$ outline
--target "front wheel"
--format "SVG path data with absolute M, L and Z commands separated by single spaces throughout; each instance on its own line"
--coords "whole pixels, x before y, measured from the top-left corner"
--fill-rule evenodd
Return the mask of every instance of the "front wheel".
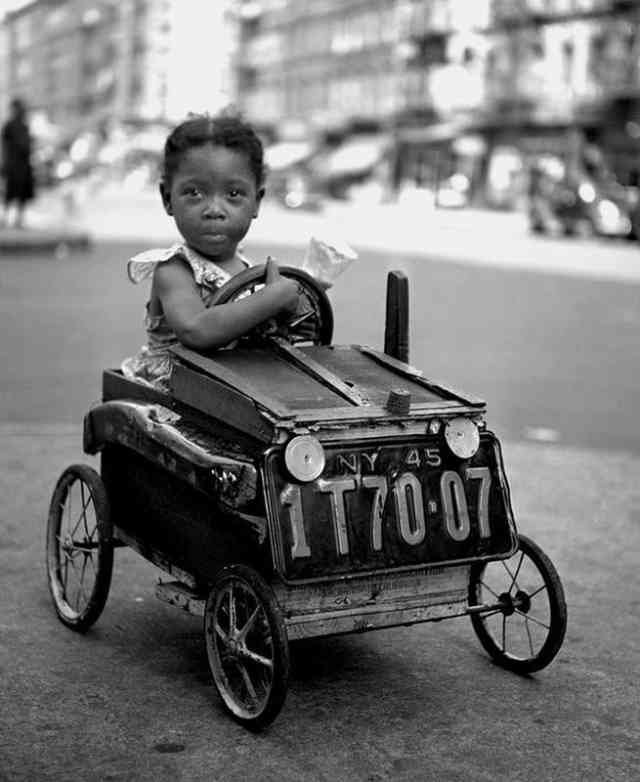
M 482 645 L 495 662 L 508 669 L 520 673 L 532 673 L 545 667 L 554 659 L 562 644 L 567 626 L 567 612 L 563 588 L 559 577 L 552 563 L 540 547 L 524 535 L 518 535 L 519 548 L 510 559 L 478 564 L 472 567 L 469 588 L 469 603 L 472 625 Z M 492 606 L 486 611 L 473 613 L 473 606 Z
M 237 721 L 253 731 L 261 730 L 273 721 L 283 706 L 288 686 L 289 668 L 289 646 L 284 621 L 272 590 L 257 572 L 243 565 L 234 565 L 222 569 L 207 599 L 204 620 L 205 639 L 209 663 L 215 684 L 226 708 Z
M 105 605 L 111 583 L 113 560 L 112 524 L 110 520 L 107 496 L 102 480 L 96 471 L 86 465 L 78 464 L 69 467 L 62 473 L 52 495 L 47 524 L 46 557 L 49 588 L 58 617 L 67 627 L 83 633 L 98 619 Z

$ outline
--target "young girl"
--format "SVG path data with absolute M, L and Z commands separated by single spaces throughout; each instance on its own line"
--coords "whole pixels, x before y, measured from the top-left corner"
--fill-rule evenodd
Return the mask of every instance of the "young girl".
M 237 249 L 257 215 L 264 192 L 265 171 L 262 144 L 251 126 L 234 116 L 220 115 L 216 117 L 195 116 L 178 125 L 166 140 L 160 191 L 165 211 L 172 217 L 184 241 L 167 249 L 146 251 L 128 262 L 128 275 L 134 283 L 152 277 L 151 292 L 145 320 L 148 342 L 137 355 L 124 361 L 121 367 L 125 375 L 166 388 L 172 365 L 170 347 L 179 343 L 194 349 L 212 349 L 225 346 L 270 318 L 295 312 L 298 301 L 297 283 L 280 276 L 277 264 L 267 260 L 265 285 L 262 289 L 235 302 L 208 307 L 214 292 L 235 275 L 250 265 Z

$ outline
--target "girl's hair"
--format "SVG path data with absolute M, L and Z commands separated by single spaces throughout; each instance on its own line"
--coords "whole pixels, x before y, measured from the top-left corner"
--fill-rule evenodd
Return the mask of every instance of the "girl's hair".
M 215 116 L 204 114 L 194 114 L 174 128 L 165 142 L 162 174 L 165 183 L 170 184 L 184 153 L 191 148 L 209 143 L 246 153 L 250 168 L 255 178 L 257 189 L 264 185 L 266 174 L 262 142 L 251 125 L 243 120 L 238 114 L 222 113 Z

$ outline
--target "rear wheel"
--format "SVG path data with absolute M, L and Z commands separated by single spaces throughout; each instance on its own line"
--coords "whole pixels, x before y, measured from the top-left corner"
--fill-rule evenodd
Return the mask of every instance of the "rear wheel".
M 289 647 L 283 618 L 271 589 L 257 572 L 243 565 L 234 565 L 222 569 L 207 599 L 204 621 L 205 639 L 209 662 L 215 684 L 226 708 L 237 721 L 252 730 L 258 731 L 270 724 L 282 708 L 287 692 L 289 672 Z
M 113 543 L 107 496 L 102 480 L 96 471 L 85 465 L 69 466 L 59 478 L 51 499 L 47 525 L 46 557 L 49 588 L 58 617 L 67 627 L 80 632 L 87 630 L 99 617 L 105 605 L 111 583 L 113 560 Z
M 566 630 L 567 612 L 563 588 L 555 568 L 542 549 L 526 536 L 520 535 L 518 551 L 510 559 L 491 562 L 472 567 L 469 589 L 469 606 L 490 605 L 495 607 L 485 612 L 471 614 L 472 625 L 484 649 L 501 666 L 519 673 L 529 673 L 542 669 L 550 663 L 561 647 Z

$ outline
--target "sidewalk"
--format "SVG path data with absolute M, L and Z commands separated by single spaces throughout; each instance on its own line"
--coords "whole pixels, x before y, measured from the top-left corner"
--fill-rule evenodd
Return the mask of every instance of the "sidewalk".
M 363 257 L 369 249 L 391 254 L 421 255 L 437 260 L 585 277 L 640 282 L 640 257 L 638 243 L 621 240 L 538 237 L 530 234 L 525 214 L 473 209 L 450 210 L 434 208 L 427 200 L 414 199 L 404 203 L 372 204 L 329 201 L 321 212 L 292 211 L 265 199 L 259 217 L 253 224 L 245 242 L 305 247 L 312 235 L 322 238 L 337 236 L 353 246 Z M 92 192 L 86 189 L 73 200 L 54 193 L 44 194 L 32 209 L 33 224 L 42 228 L 54 225 L 90 235 L 96 241 L 136 241 L 163 246 L 177 239 L 173 222 L 164 212 L 155 188 L 130 193 L 116 183 Z
M 71 249 L 86 249 L 90 243 L 89 233 L 82 229 L 63 225 L 59 227 L 53 225 L 49 227 L 28 227 L 20 229 L 0 227 L 0 254 L 7 253 L 33 253 L 37 252 L 54 253 L 58 256 L 63 256 Z
M 85 249 L 90 245 L 91 239 L 87 218 L 78 216 L 77 220 L 70 214 L 69 205 L 56 194 L 45 193 L 26 209 L 24 227 L 19 229 L 0 224 L 0 255 L 7 253 L 52 253 L 64 257 L 71 249 Z

